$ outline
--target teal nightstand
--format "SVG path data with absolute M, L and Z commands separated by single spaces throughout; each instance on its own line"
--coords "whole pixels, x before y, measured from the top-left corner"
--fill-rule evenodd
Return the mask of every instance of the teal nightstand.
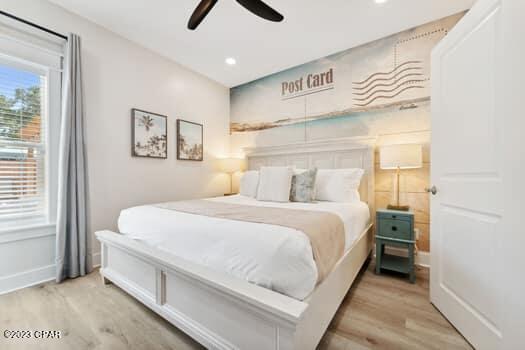
M 408 274 L 411 283 L 415 283 L 414 256 L 415 245 L 414 220 L 414 214 L 410 211 L 401 211 L 382 209 L 376 211 L 376 273 L 380 275 L 381 269 L 395 271 Z M 385 252 L 385 246 L 405 248 L 408 250 L 408 257 L 403 257 L 387 254 Z

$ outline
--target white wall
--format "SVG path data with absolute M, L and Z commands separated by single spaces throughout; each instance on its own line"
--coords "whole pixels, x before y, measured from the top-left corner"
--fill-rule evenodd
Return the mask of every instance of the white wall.
M 222 194 L 229 189 L 228 176 L 216 172 L 214 158 L 227 155 L 229 150 L 229 89 L 156 54 L 44 0 L 0 0 L 0 9 L 63 33 L 74 32 L 82 36 L 88 164 L 89 171 L 91 232 L 101 229 L 115 229 L 120 209 L 141 204 Z M 131 158 L 130 141 L 130 110 L 134 107 L 168 116 L 168 160 Z M 35 275 L 34 271 L 39 271 L 38 279 L 42 280 L 42 270 L 50 271 L 54 253 L 49 251 L 54 237 L 46 236 L 46 245 L 40 245 L 33 239 L 8 243 L 0 239 L 0 266 L 7 266 L 7 272 L 2 269 L 3 276 L 15 277 L 25 284 L 34 282 L 26 272 Z M 176 161 L 176 134 L 175 119 L 180 118 L 204 124 L 204 138 L 205 162 Z M 0 291 L 17 286 L 2 279 L 0 273 Z M 99 245 L 94 244 L 95 259 L 99 258 Z M 3 255 L 1 251 L 9 251 L 10 255 Z

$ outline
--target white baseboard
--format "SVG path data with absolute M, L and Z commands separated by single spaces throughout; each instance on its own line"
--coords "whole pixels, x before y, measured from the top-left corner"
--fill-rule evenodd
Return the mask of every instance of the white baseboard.
M 20 289 L 28 287 L 53 280 L 55 277 L 56 269 L 54 264 L 51 265 L 40 267 L 12 275 L 7 276 L 0 278 L 0 295 L 4 294 Z
M 0 295 L 36 285 L 54 280 L 56 275 L 56 264 L 40 267 L 3 277 L 0 277 Z M 92 254 L 93 267 L 100 267 L 101 254 L 100 251 Z
M 92 254 L 92 259 L 93 267 L 100 267 L 101 263 L 101 254 L 100 252 L 96 252 Z
M 417 255 L 416 256 L 416 264 L 423 267 L 430 268 L 431 265 L 430 260 L 430 252 L 427 252 L 419 251 Z

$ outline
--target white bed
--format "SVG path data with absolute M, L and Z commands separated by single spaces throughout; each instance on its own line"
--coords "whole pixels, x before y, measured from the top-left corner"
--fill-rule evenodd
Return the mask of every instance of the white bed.
M 102 245 L 102 274 L 106 282 L 113 282 L 208 348 L 217 349 L 315 349 L 332 318 L 372 248 L 372 230 L 368 219 L 374 215 L 373 196 L 373 139 L 342 139 L 327 141 L 247 150 L 250 169 L 256 169 L 262 165 L 294 165 L 298 167 L 338 168 L 359 167 L 366 170 L 360 189 L 361 198 L 365 203 L 346 204 L 336 203 L 284 203 L 261 202 L 242 196 L 223 197 L 210 200 L 253 205 L 278 206 L 328 211 L 338 214 L 345 225 L 345 253 L 329 275 L 316 286 L 317 272 L 308 239 L 303 233 L 287 227 L 222 219 L 177 212 L 153 206 L 134 207 L 123 211 L 119 220 L 121 234 L 108 231 L 100 231 L 96 234 Z M 284 236 L 287 240 L 287 248 L 278 254 L 275 245 Z M 290 259 L 290 252 L 295 252 L 296 259 Z
M 314 290 L 318 277 L 317 269 L 308 237 L 304 233 L 288 227 L 242 221 L 237 221 L 180 212 L 158 207 L 153 204 L 126 209 L 121 212 L 118 223 L 120 233 L 176 256 L 229 274 L 300 300 L 304 299 Z M 326 202 L 306 203 L 283 203 L 259 201 L 250 197 L 238 195 L 208 199 L 213 201 L 258 206 L 297 209 L 331 212 L 339 216 L 344 223 L 345 231 L 345 252 L 349 249 L 369 222 L 370 215 L 368 206 L 365 202 L 347 203 Z

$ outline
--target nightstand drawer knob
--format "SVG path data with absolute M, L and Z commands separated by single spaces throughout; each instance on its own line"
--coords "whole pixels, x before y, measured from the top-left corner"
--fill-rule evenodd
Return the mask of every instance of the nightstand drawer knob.
M 396 219 L 398 217 L 396 215 L 392 215 L 392 219 Z
M 392 231 L 397 231 L 397 227 L 396 226 L 392 226 Z

